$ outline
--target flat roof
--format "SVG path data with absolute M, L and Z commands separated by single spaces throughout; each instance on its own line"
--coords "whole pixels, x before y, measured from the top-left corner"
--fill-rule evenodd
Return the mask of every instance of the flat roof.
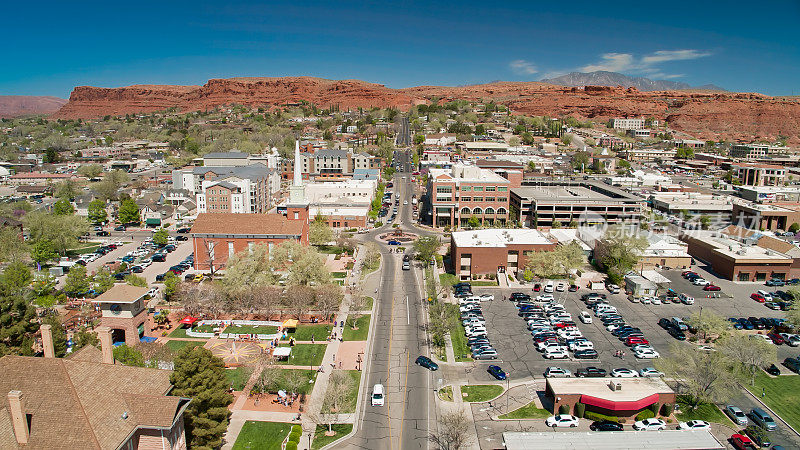
M 605 377 L 603 378 L 547 378 L 547 384 L 556 395 L 575 394 L 588 395 L 594 397 L 616 402 L 625 402 L 636 401 L 654 394 L 670 393 L 674 391 L 660 378 L 651 377 L 633 378 L 617 378 Z M 621 384 L 621 390 L 613 391 L 609 386 L 611 381 Z
M 493 247 L 500 248 L 510 245 L 548 245 L 552 243 L 545 235 L 538 230 L 534 229 L 483 229 L 479 230 L 452 232 L 452 238 L 457 247 Z
M 738 260 L 760 260 L 769 261 L 782 260 L 790 262 L 794 259 L 786 255 L 775 250 L 768 249 L 755 245 L 748 245 L 720 234 L 720 232 L 710 231 L 693 230 L 687 236 L 711 244 L 719 254 Z
M 529 450 L 533 449 L 560 450 L 583 450 L 587 449 L 600 450 L 691 450 L 722 449 L 726 448 L 707 430 L 665 430 L 661 431 L 630 431 L 594 432 L 503 432 L 503 441 L 507 450 Z
M 531 199 L 537 202 L 549 203 L 564 202 L 578 203 L 589 202 L 639 202 L 644 200 L 633 196 L 623 191 L 608 185 L 592 184 L 581 184 L 577 185 L 553 185 L 525 186 L 511 189 L 513 193 L 523 199 Z
M 150 288 L 123 284 L 116 284 L 105 292 L 94 299 L 92 303 L 133 303 L 146 295 Z

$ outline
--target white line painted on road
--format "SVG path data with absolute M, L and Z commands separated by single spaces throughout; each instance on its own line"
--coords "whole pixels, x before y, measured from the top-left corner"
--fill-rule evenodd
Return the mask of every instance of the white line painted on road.
M 407 294 L 405 300 L 406 300 L 407 318 L 407 325 L 410 325 L 410 314 L 409 301 L 409 297 Z

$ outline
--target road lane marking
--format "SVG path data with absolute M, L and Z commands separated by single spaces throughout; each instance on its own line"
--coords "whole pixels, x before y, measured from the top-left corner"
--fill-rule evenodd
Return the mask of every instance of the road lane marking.
M 393 295 L 392 299 L 390 311 L 390 334 L 388 346 L 387 359 L 387 376 L 386 380 L 387 386 L 387 392 L 388 392 L 390 373 L 391 375 L 391 349 L 393 337 L 393 307 L 395 298 Z M 390 408 L 391 410 L 390 402 L 386 401 L 387 413 L 387 421 L 389 429 L 389 433 L 390 449 L 394 448 L 393 447 L 391 417 Z
M 406 352 L 407 358 L 406 365 L 405 378 L 402 398 L 404 399 L 403 404 L 403 410 L 401 416 L 401 420 L 399 438 L 398 448 L 402 449 L 403 430 L 405 413 L 407 401 L 406 399 L 407 391 L 407 386 L 409 366 L 410 357 L 410 353 L 407 348 Z
M 407 325 L 410 325 L 410 312 L 409 301 L 409 297 L 410 296 L 406 295 L 406 301 L 407 319 Z

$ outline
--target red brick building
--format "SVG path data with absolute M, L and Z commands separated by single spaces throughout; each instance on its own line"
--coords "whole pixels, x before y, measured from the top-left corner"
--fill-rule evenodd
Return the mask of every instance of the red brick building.
M 551 240 L 539 231 L 534 229 L 483 229 L 481 230 L 454 232 L 451 236 L 451 254 L 456 276 L 461 280 L 471 279 L 473 275 L 484 275 L 499 272 L 515 273 L 527 264 L 527 255 L 533 252 L 553 250 L 558 244 L 555 240 Z
M 144 298 L 148 291 L 148 287 L 141 287 L 124 284 L 117 284 L 92 301 L 101 308 L 101 325 L 110 328 L 113 342 L 121 342 L 131 346 L 137 344 L 143 336 L 149 333 L 147 309 Z
M 206 213 L 199 214 L 191 230 L 194 245 L 195 269 L 205 271 L 222 269 L 233 254 L 247 250 L 258 244 L 271 247 L 292 239 L 308 246 L 308 232 L 309 226 L 308 205 L 297 207 L 288 206 L 286 215 L 278 214 L 238 214 L 226 213 L 222 214 Z
M 676 401 L 676 394 L 661 378 L 651 377 L 641 378 L 548 378 L 545 393 L 546 397 L 551 400 L 554 406 L 554 411 L 558 411 L 561 405 L 567 405 L 571 413 L 574 413 L 574 406 L 579 403 L 584 404 L 587 411 L 623 418 L 634 418 L 641 410 L 652 409 L 657 415 L 661 415 L 663 405 L 674 405 Z

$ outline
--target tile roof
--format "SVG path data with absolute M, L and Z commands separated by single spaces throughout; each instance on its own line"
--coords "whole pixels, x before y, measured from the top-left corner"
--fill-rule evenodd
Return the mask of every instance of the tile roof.
M 84 360 L 94 352 L 78 352 L 82 358 L 46 358 L 11 356 L 0 357 L 0 389 L 6 393 L 12 390 L 22 390 L 25 412 L 31 415 L 30 438 L 26 448 L 118 448 L 139 427 L 155 428 L 172 426 L 187 400 L 179 397 L 167 397 L 166 393 L 170 390 L 169 371 L 109 364 Z M 18 448 L 10 421 L 8 398 L 4 395 L 0 404 L 0 448 Z
M 191 228 L 191 234 L 258 235 L 292 235 L 301 236 L 303 231 L 303 221 L 291 220 L 280 214 L 254 214 L 224 213 L 200 213 Z

